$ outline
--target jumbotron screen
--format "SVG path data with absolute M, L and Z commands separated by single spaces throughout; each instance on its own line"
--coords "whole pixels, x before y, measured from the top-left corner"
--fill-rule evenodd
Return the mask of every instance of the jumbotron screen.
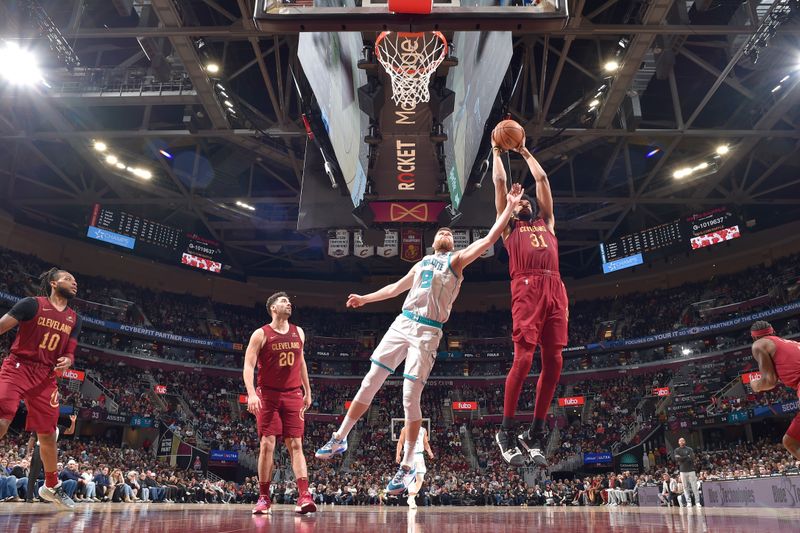
M 726 207 L 719 207 L 637 232 L 600 244 L 601 258 L 604 274 L 636 266 L 656 258 L 715 245 L 741 237 L 739 216 L 732 210 Z
M 222 257 L 223 253 L 222 245 L 216 241 L 141 217 L 131 213 L 95 204 L 91 213 L 87 233 L 87 237 L 130 250 L 137 254 L 171 263 L 181 264 L 219 274 L 223 269 Z

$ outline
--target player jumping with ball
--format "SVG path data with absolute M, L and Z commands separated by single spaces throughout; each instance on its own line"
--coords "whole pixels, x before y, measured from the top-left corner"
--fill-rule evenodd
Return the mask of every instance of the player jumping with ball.
M 463 270 L 499 239 L 523 193 L 522 187 L 517 184 L 504 197 L 504 210 L 500 213 L 488 234 L 462 250 L 455 252 L 452 231 L 448 228 L 439 228 L 433 244 L 435 253 L 427 256 L 413 266 L 403 278 L 369 295 L 350 294 L 346 306 L 356 308 L 367 304 L 392 298 L 404 292 L 409 291 L 399 315 L 381 341 L 371 357 L 372 367 L 363 380 L 339 429 L 325 445 L 316 452 L 316 458 L 327 459 L 347 451 L 347 436 L 357 421 L 368 409 L 372 400 L 387 378 L 405 360 L 402 400 L 405 412 L 405 438 L 410 443 L 417 443 L 422 420 L 420 401 L 423 388 L 434 365 L 443 325 L 447 321 L 463 280 Z M 415 480 L 416 469 L 415 446 L 410 445 L 401 460 L 399 469 L 387 486 L 387 493 L 400 494 Z
M 525 146 L 525 138 L 522 134 L 520 144 L 512 149 L 524 158 L 534 178 L 536 186 L 536 197 L 532 199 L 525 195 L 515 209 L 513 219 L 503 232 L 503 237 L 509 256 L 511 286 L 514 356 L 512 367 L 506 379 L 502 427 L 495 437 L 504 460 L 511 465 L 522 465 L 526 459 L 517 442 L 526 450 L 530 459 L 540 466 L 547 465 L 543 452 L 546 416 L 562 371 L 562 351 L 567 342 L 568 302 L 566 290 L 559 273 L 558 241 L 556 237 L 552 194 L 546 173 Z M 537 383 L 533 422 L 530 427 L 515 438 L 514 431 L 514 418 L 523 383 L 530 370 L 534 351 L 538 344 L 541 352 L 542 369 Z M 495 202 L 499 221 L 506 207 L 507 186 L 505 169 L 500 156 L 504 149 L 497 145 L 493 134 L 493 180 L 495 187 Z

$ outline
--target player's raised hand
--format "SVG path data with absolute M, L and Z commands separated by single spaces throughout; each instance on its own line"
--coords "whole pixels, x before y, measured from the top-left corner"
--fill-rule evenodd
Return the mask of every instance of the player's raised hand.
M 366 303 L 363 296 L 356 294 L 349 294 L 346 304 L 346 307 L 351 308 L 357 308 L 362 306 Z
M 67 357 L 60 357 L 57 359 L 57 363 L 54 370 L 58 371 L 64 371 L 68 369 L 71 365 L 71 359 Z
M 522 197 L 524 190 L 518 182 L 512 185 L 511 189 L 507 195 L 507 202 L 511 207 L 513 209 L 518 205 Z
M 255 414 L 261 409 L 261 402 L 259 397 L 255 394 L 248 394 L 247 402 L 247 406 L 248 412 Z

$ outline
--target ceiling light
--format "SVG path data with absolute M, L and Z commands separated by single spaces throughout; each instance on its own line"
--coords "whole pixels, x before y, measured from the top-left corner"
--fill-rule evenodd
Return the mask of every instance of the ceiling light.
M 618 70 L 620 65 L 619 64 L 616 60 L 613 60 L 606 62 L 604 66 L 604 70 L 607 72 L 614 72 Z
M 787 75 L 783 77 L 780 81 L 780 83 L 782 83 L 789 79 L 790 77 L 790 75 Z
M 709 167 L 709 163 L 704 161 L 695 166 L 692 170 L 692 171 L 701 170 L 705 169 Z
M 233 103 L 229 100 L 225 100 L 224 103 L 227 106 L 231 108 L 233 107 Z
M 216 86 L 218 88 L 222 91 L 225 91 L 224 85 L 223 87 L 220 83 L 217 83 Z
M 4 48 L 0 49 L 0 75 L 13 84 L 20 85 L 33 85 L 43 81 L 42 74 L 35 55 L 30 51 L 22 49 L 15 43 L 11 42 L 7 42 Z
M 105 159 L 106 162 L 110 164 L 115 164 L 118 162 L 118 158 L 114 155 L 113 154 L 109 154 Z
M 215 63 L 207 63 L 206 68 L 207 72 L 211 74 L 215 74 L 219 73 L 220 69 L 219 65 Z
M 152 178 L 152 173 L 149 171 L 145 169 L 137 169 L 136 175 L 144 179 L 148 180 Z
M 95 141 L 93 147 L 94 145 L 94 149 L 100 152 L 104 152 L 107 148 L 107 146 L 104 142 L 100 141 Z
M 673 174 L 673 177 L 680 179 L 692 173 L 692 169 L 690 168 L 685 167 L 675 171 Z
M 724 155 L 728 153 L 730 151 L 730 147 L 727 145 L 721 145 L 716 148 L 716 153 L 720 155 Z
M 589 102 L 590 109 L 591 108 L 596 107 L 600 103 L 598 99 L 593 99 L 593 100 Z
M 221 90 L 219 94 L 225 98 L 229 98 L 229 96 L 225 91 Z
M 692 350 L 688 348 L 682 348 L 682 355 L 687 356 L 692 354 Z
M 121 162 L 117 162 L 116 165 L 117 168 L 125 170 L 126 166 L 125 164 Z
M 166 158 L 171 159 L 173 158 L 172 154 L 162 149 L 158 151 L 160 152 L 159 153 Z
M 237 206 L 251 211 L 255 211 L 255 207 L 247 203 L 240 201 L 237 200 L 236 203 Z
M 647 153 L 646 156 L 647 158 L 651 158 L 652 157 L 661 151 L 660 148 L 656 147 Z
M 782 86 L 779 84 L 770 91 L 773 93 L 774 93 L 781 89 Z

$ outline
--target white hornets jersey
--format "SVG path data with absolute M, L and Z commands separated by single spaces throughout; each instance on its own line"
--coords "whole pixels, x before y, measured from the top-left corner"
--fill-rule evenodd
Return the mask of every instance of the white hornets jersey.
M 463 277 L 457 276 L 451 267 L 452 252 L 445 252 L 426 256 L 418 263 L 412 286 L 408 293 L 403 305 L 404 314 L 410 313 L 418 317 L 443 324 L 448 320 L 454 302 L 459 292 Z
M 425 452 L 424 445 L 424 439 L 426 434 L 426 430 L 424 426 L 421 426 L 418 435 L 414 448 L 414 454 L 421 454 Z M 404 443 L 404 453 L 408 451 L 409 442 L 407 438 Z

